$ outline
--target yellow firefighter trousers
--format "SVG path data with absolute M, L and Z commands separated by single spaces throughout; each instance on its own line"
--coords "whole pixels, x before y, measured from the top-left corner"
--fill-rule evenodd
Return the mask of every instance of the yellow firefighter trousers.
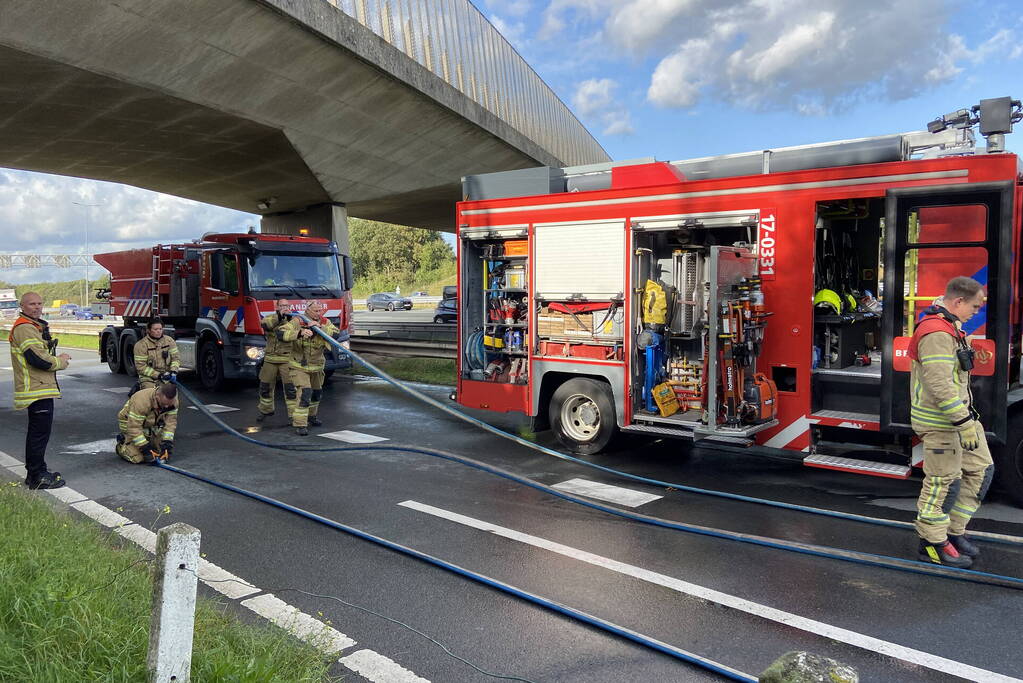
M 285 403 L 289 419 L 292 416 L 296 402 L 296 388 L 291 379 L 291 372 L 288 361 L 281 363 L 264 361 L 259 373 L 259 412 L 265 415 L 272 414 L 275 410 L 275 390 L 279 376 L 284 389 Z
M 139 464 L 151 461 L 152 459 L 151 451 L 159 451 L 159 447 L 161 443 L 162 428 L 157 428 L 153 430 L 146 429 L 143 433 L 149 442 L 146 445 L 138 446 L 128 441 L 115 444 L 115 452 L 123 459 L 134 464 Z M 122 427 L 122 434 L 125 432 Z
M 949 534 L 962 536 L 968 523 L 979 507 L 990 486 L 994 471 L 992 458 L 982 427 L 979 431 L 979 446 L 974 450 L 964 451 L 957 432 L 947 431 L 927 432 L 920 434 L 923 442 L 924 456 L 923 468 L 924 478 L 917 507 L 918 511 L 915 526 L 920 537 L 931 543 L 943 543 Z
M 322 388 L 324 380 L 324 372 L 320 370 L 310 372 L 290 367 L 291 378 L 297 392 L 297 402 L 292 415 L 292 424 L 296 427 L 304 427 L 308 425 L 308 419 L 317 415 L 319 405 L 322 394 Z

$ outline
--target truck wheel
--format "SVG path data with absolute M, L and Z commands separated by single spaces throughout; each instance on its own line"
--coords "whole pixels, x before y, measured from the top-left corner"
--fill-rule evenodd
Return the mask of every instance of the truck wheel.
M 138 373 L 134 361 L 134 348 L 135 340 L 131 334 L 123 334 L 122 332 L 120 347 L 121 352 L 120 356 L 125 373 L 130 377 L 137 377 Z
M 606 383 L 587 378 L 575 378 L 567 381 L 556 389 L 551 399 L 549 410 L 549 418 L 556 437 L 565 448 L 574 453 L 588 455 L 600 452 L 609 444 L 617 429 L 613 399 L 610 389 Z
M 1011 499 L 1017 505 L 1023 507 L 1023 425 L 1021 412 L 1017 410 L 1010 413 L 1009 418 L 1009 426 L 1006 445 L 993 451 L 996 469 L 996 478 L 1000 487 Z
M 117 374 L 123 374 L 126 372 L 123 364 L 123 358 L 118 352 L 117 336 L 115 332 L 104 337 L 104 348 L 108 366 L 111 372 Z
M 201 384 L 207 391 L 218 391 L 224 387 L 224 372 L 222 352 L 215 342 L 207 342 L 202 345 L 199 355 L 198 372 Z

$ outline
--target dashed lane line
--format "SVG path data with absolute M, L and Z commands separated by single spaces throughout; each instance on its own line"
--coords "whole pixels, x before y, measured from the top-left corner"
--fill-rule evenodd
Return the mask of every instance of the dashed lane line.
M 622 487 L 592 481 L 580 478 L 575 478 L 560 483 L 554 484 L 552 488 L 590 498 L 606 501 L 633 508 L 643 505 L 662 498 L 662 496 L 642 492 Z
M 336 656 L 357 644 L 355 640 L 317 619 L 201 557 L 199 563 L 198 578 L 207 586 L 233 600 L 244 598 L 239 604 L 286 630 L 291 634 L 330 656 Z M 45 492 L 117 533 L 150 553 L 155 554 L 157 534 L 66 486 L 58 489 L 47 489 Z M 375 683 L 429 683 L 428 679 L 421 678 L 387 657 L 372 650 L 362 649 L 338 660 L 343 666 Z M 22 478 L 26 475 L 23 463 L 0 450 L 0 467 Z
M 735 596 L 604 557 L 542 538 L 408 499 L 398 505 L 523 543 L 674 590 L 680 593 L 708 601 L 815 635 L 830 639 L 940 672 L 973 681 L 988 683 L 1021 683 L 1020 679 L 1015 678 L 942 657 L 780 610 Z

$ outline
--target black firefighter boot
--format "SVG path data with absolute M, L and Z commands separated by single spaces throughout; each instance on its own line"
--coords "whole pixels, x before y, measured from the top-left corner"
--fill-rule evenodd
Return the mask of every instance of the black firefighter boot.
M 948 534 L 948 540 L 956 549 L 959 553 L 972 559 L 976 559 L 980 554 L 980 550 L 976 545 L 971 542 L 965 534 L 959 535 Z
M 956 568 L 969 568 L 972 564 L 972 559 L 968 556 L 960 554 L 956 548 L 949 540 L 939 543 L 931 543 L 921 538 L 919 546 L 919 558 L 923 561 Z

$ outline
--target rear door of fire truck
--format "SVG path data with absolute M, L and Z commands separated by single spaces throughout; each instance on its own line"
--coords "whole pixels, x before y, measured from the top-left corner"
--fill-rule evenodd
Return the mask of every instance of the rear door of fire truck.
M 910 433 L 910 363 L 907 353 L 910 338 L 922 312 L 943 294 L 946 283 L 955 276 L 972 277 L 987 288 L 987 305 L 963 327 L 977 353 L 971 383 L 976 408 L 981 415 L 994 451 L 1007 441 L 1007 398 L 1009 383 L 1010 309 L 1012 286 L 1013 236 L 1012 217 L 1013 185 L 1007 181 L 924 188 L 894 189 L 887 192 L 884 236 L 884 280 L 882 326 L 885 351 L 882 364 L 881 429 L 895 432 Z

